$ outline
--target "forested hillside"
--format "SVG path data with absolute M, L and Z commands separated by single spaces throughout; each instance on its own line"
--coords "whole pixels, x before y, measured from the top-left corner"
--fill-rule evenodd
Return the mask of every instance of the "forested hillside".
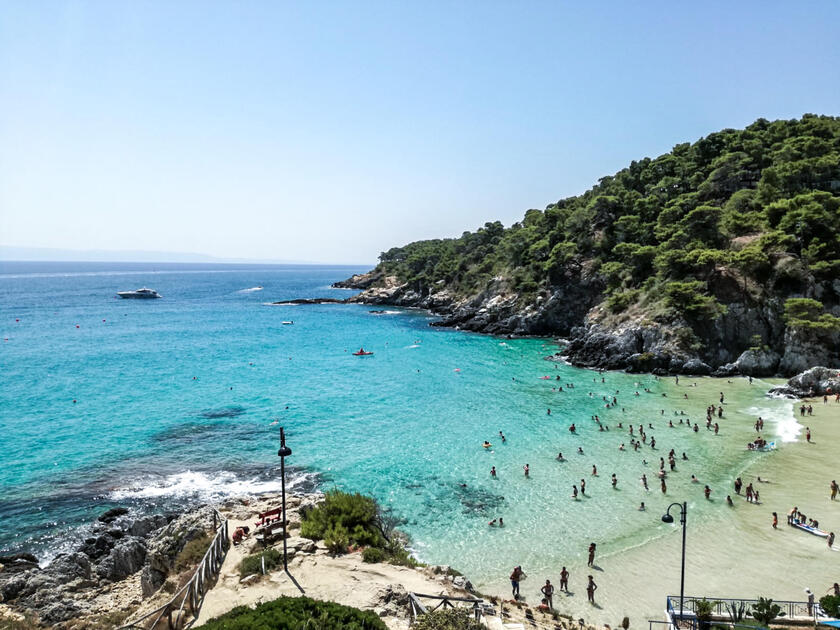
M 489 332 L 571 335 L 570 355 L 577 363 L 671 371 L 693 358 L 716 368 L 736 360 L 742 352 L 771 354 L 755 372 L 791 371 L 812 360 L 837 361 L 836 348 L 823 357 L 785 357 L 785 344 L 816 346 L 837 342 L 840 320 L 836 315 L 840 288 L 840 117 L 805 115 L 801 120 L 757 121 L 743 130 L 727 129 L 675 147 L 668 155 L 636 161 L 612 176 L 605 177 L 583 195 L 563 199 L 541 210 L 527 210 L 522 221 L 507 228 L 497 221 L 453 239 L 419 241 L 384 252 L 376 269 L 358 285 L 369 290 L 361 299 L 434 307 L 444 316 L 444 323 Z M 637 338 L 612 361 L 609 338 L 631 329 Z M 657 326 L 663 329 L 658 335 L 644 332 Z M 750 370 L 745 364 L 728 370 Z

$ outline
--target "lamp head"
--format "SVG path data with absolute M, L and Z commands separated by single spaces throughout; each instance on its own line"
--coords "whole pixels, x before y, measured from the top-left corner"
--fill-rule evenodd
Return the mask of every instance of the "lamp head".
M 288 446 L 284 445 L 278 450 L 278 456 L 283 457 L 290 456 L 292 453 L 292 451 Z
M 661 517 L 661 520 L 665 523 L 669 523 L 669 524 L 674 522 L 674 518 L 668 512 Z

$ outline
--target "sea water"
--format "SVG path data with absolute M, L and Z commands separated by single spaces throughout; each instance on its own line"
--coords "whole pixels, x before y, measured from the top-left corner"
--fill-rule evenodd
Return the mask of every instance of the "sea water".
M 435 319 L 425 311 L 342 304 L 271 306 L 272 301 L 302 297 L 347 297 L 353 293 L 329 285 L 364 269 L 353 267 L 86 263 L 0 263 L 0 553 L 30 549 L 46 560 L 75 543 L 76 531 L 109 506 L 127 505 L 141 512 L 234 495 L 279 489 L 279 427 L 284 427 L 292 454 L 288 459 L 292 489 L 341 489 L 371 494 L 400 518 L 421 561 L 454 564 L 478 585 L 499 583 L 516 563 L 540 572 L 583 561 L 589 541 L 599 542 L 599 553 L 619 553 L 664 533 L 660 514 L 671 501 L 690 501 L 693 522 L 719 517 L 733 478 L 760 454 L 746 452 L 757 414 L 767 419 L 766 436 L 795 440 L 798 428 L 789 402 L 765 397 L 766 387 L 739 379 L 728 385 L 720 436 L 705 428 L 705 407 L 718 400 L 695 396 L 688 376 L 679 385 L 647 375 L 591 372 L 544 359 L 558 349 L 549 339 L 505 339 L 428 326 Z M 677 472 L 667 478 L 667 494 L 661 494 L 656 471 L 672 447 L 678 455 Z M 643 424 L 658 446 L 632 450 L 627 426 Z M 157 300 L 121 300 L 116 291 L 152 286 L 165 297 Z M 587 494 L 574 501 L 569 495 L 585 478 Z M 703 500 L 704 484 L 712 486 L 716 502 Z M 601 431 L 591 417 L 597 414 L 610 431 Z M 361 346 L 375 354 L 365 357 L 352 356 Z M 697 434 L 679 421 L 698 422 Z M 640 475 L 648 475 L 649 492 L 641 486 Z M 487 525 L 502 516 L 505 528 Z

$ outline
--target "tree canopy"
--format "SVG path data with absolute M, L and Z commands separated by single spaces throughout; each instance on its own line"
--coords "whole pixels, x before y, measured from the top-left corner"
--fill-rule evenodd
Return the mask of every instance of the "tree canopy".
M 493 278 L 502 278 L 523 300 L 532 300 L 582 269 L 602 275 L 608 309 L 625 309 L 637 302 L 655 303 L 666 309 L 679 309 L 691 318 L 711 318 L 723 311 L 708 283 L 713 273 L 722 269 L 762 285 L 775 270 L 779 285 L 766 288 L 794 295 L 796 283 L 807 277 L 826 279 L 840 274 L 840 118 L 808 114 L 797 120 L 758 120 L 743 130 L 725 129 L 694 142 L 676 145 L 669 154 L 635 161 L 614 175 L 604 177 L 586 193 L 556 201 L 542 210 L 528 210 L 522 220 L 506 228 L 498 220 L 457 238 L 420 241 L 382 253 L 379 269 L 407 283 L 422 295 L 446 288 L 462 297 L 476 294 Z M 790 316 L 801 324 L 803 317 Z

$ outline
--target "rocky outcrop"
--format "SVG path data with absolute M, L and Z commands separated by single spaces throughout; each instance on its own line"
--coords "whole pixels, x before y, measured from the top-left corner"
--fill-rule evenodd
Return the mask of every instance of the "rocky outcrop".
M 213 529 L 213 511 L 208 508 L 186 512 L 160 530 L 148 544 L 147 561 L 142 570 L 141 579 L 142 593 L 144 597 L 150 596 L 162 586 L 170 572 L 174 569 L 176 557 L 187 543 L 206 534 Z
M 303 305 L 326 304 L 341 304 L 346 303 L 347 300 L 332 298 L 296 298 L 298 299 L 285 300 L 270 303 L 273 305 Z
M 819 367 L 813 367 L 789 379 L 786 385 L 771 389 L 770 393 L 797 398 L 812 396 L 834 395 L 840 392 L 840 370 L 835 368 Z
M 768 294 L 760 300 L 743 286 L 733 273 L 725 269 L 716 270 L 709 282 L 710 289 L 726 308 L 714 320 L 690 321 L 680 315 L 651 315 L 633 305 L 626 313 L 614 314 L 605 309 L 603 279 L 584 265 L 579 268 L 565 269 L 563 277 L 553 279 L 550 291 L 538 295 L 517 293 L 509 280 L 501 276 L 489 280 L 480 292 L 470 297 L 458 296 L 442 283 L 429 287 L 412 287 L 393 276 L 386 276 L 378 268 L 367 274 L 360 274 L 334 285 L 362 290 L 347 302 L 428 309 L 441 318 L 431 324 L 491 334 L 514 336 L 539 335 L 569 337 L 561 356 L 571 364 L 583 367 L 669 374 L 678 373 L 724 376 L 745 375 L 753 376 L 790 375 L 817 364 L 840 367 L 840 335 L 818 339 L 814 334 L 787 328 L 784 318 L 784 299 Z M 835 282 L 822 292 L 840 290 L 840 282 Z M 807 291 L 817 294 L 815 287 L 806 287 Z
M 177 555 L 189 541 L 208 532 L 212 527 L 212 511 L 208 508 L 194 509 L 177 516 L 160 514 L 133 518 L 126 508 L 115 508 L 102 514 L 91 528 L 90 533 L 73 552 L 58 555 L 45 567 L 40 567 L 35 557 L 29 554 L 0 557 L 0 601 L 18 610 L 36 614 L 45 625 L 59 626 L 64 622 L 88 615 L 91 611 L 91 600 L 94 594 L 108 591 L 110 586 L 142 571 L 157 571 L 147 594 L 154 593 L 172 569 Z

